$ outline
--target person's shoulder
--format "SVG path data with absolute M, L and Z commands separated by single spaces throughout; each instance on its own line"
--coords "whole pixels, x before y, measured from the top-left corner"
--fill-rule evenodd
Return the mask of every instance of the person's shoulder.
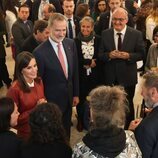
M 153 43 L 150 47 L 150 49 L 154 50 L 152 49 L 154 49 L 158 50 L 158 44 L 157 43 Z
M 126 144 L 125 149 L 115 158 L 124 158 L 125 156 L 128 157 L 134 157 L 141 158 L 142 156 L 141 152 L 137 143 L 135 137 L 134 133 L 131 131 L 127 130 L 126 132 L 125 130 L 126 138 Z
M 141 31 L 140 31 L 129 26 L 127 26 L 127 31 L 128 31 L 132 33 L 138 34 L 142 34 Z
M 15 80 L 10 87 L 9 90 L 18 90 L 16 91 L 20 90 L 20 83 L 16 80 Z
M 63 41 L 63 43 L 72 44 L 74 43 L 74 39 L 67 38 L 65 37 Z
M 106 34 L 110 34 L 113 33 L 113 28 L 111 28 L 103 30 L 102 35 L 104 38 Z
M 108 16 L 109 18 L 110 14 L 110 11 L 105 11 L 107 12 L 101 13 L 100 18 L 104 18 Z
M 34 49 L 33 54 L 39 53 L 43 54 L 43 50 L 44 52 L 47 47 L 48 49 L 48 45 L 50 45 L 50 44 L 49 40 L 47 40 L 43 42 Z
M 151 133 L 155 133 L 155 135 L 158 131 L 158 125 L 157 127 L 158 121 L 158 107 L 155 108 L 155 109 L 151 111 L 149 115 L 144 118 L 136 129 L 135 130 L 136 135 L 137 133 L 141 133 L 142 132 L 147 134 L 148 136 L 150 132 Z
M 82 19 L 79 17 L 74 15 L 73 20 L 74 18 L 74 22 L 78 22 Z
M 0 133 L 0 137 L 2 141 L 2 138 L 6 140 L 9 140 L 10 144 L 11 142 L 14 143 L 22 143 L 22 140 L 19 138 L 17 136 L 14 132 L 10 131 L 8 131 Z

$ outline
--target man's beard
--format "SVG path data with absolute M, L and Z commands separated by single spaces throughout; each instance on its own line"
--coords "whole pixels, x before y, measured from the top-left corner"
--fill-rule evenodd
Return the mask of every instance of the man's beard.
M 145 100 L 145 106 L 148 108 L 153 108 L 154 103 L 152 101 L 150 98 L 150 96 L 147 96 L 147 98 L 143 100 Z

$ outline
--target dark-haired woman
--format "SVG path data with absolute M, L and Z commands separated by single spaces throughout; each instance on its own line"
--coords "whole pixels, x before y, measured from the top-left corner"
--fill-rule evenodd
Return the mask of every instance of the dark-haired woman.
M 22 145 L 21 158 L 71 158 L 72 152 L 67 140 L 65 131 L 62 124 L 62 116 L 61 112 L 58 107 L 55 104 L 51 103 L 43 103 L 39 105 L 31 112 L 29 122 L 31 130 L 31 135 L 28 142 L 23 146 Z
M 11 98 L 3 97 L 4 98 L 0 98 L 0 157 L 3 158 L 17 158 L 19 157 L 19 153 L 20 149 L 21 141 L 16 135 L 16 134 L 11 131 L 10 132 L 10 128 L 16 126 L 19 114 L 16 104 L 15 105 L 13 101 Z
M 18 124 L 16 128 L 17 130 L 17 135 L 22 138 L 26 140 L 28 138 L 30 130 L 29 129 L 28 120 L 30 112 L 34 109 L 36 105 L 44 101 L 45 101 L 44 91 L 43 86 L 43 84 L 40 78 L 38 77 L 37 76 L 37 66 L 36 61 L 34 57 L 31 53 L 27 52 L 21 52 L 17 57 L 15 66 L 16 68 L 16 73 L 15 71 L 16 77 L 15 75 L 16 80 L 14 81 L 12 85 L 9 89 L 7 95 L 13 99 L 16 104 L 17 104 L 20 115 L 19 114 Z
M 92 18 L 93 18 L 95 22 L 99 20 L 100 14 L 105 12 L 107 9 L 108 5 L 107 5 L 105 0 L 97 0 L 94 6 L 94 12 L 92 14 Z

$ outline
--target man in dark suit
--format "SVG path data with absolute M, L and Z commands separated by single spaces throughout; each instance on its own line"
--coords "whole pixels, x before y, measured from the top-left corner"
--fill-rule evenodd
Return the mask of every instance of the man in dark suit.
M 29 13 L 29 7 L 25 4 L 24 4 L 20 6 L 18 12 L 18 18 L 15 22 L 12 27 L 12 33 L 14 40 L 16 52 L 15 51 L 15 56 L 17 56 L 22 50 L 22 45 L 25 39 L 31 34 L 32 34 L 33 30 L 33 25 L 31 21 L 29 19 L 28 21 Z
M 127 129 L 130 122 L 130 121 L 134 119 L 134 114 L 133 99 L 135 91 L 135 86 L 137 82 L 137 69 L 136 62 L 140 60 L 142 60 L 142 58 L 144 54 L 144 44 L 141 32 L 138 31 L 126 25 L 128 20 L 128 14 L 126 10 L 122 8 L 119 8 L 114 11 L 112 18 L 113 26 L 113 28 L 103 31 L 102 36 L 102 40 L 99 57 L 104 63 L 104 76 L 105 78 L 104 83 L 107 85 L 119 85 L 124 86 L 125 89 L 127 93 L 127 98 L 129 102 L 129 114 L 127 115 L 126 126 Z
M 56 12 L 61 13 L 62 13 L 62 8 L 59 0 L 35 0 L 33 3 L 32 8 L 33 12 L 32 13 L 32 20 L 33 22 L 39 19 L 39 20 L 43 19 L 42 14 L 42 12 L 44 4 L 45 4 L 49 3 L 54 5 L 56 10 Z
M 28 37 L 23 43 L 22 47 L 22 51 L 27 51 L 31 53 L 32 53 L 35 48 L 40 44 L 48 39 L 49 35 L 49 29 L 47 28 L 48 24 L 48 22 L 44 20 L 37 20 L 34 25 L 33 34 Z
M 146 107 L 149 108 L 145 111 L 148 111 L 148 114 L 143 120 L 139 119 L 133 120 L 130 125 L 129 129 L 131 130 L 135 130 L 135 136 L 138 144 L 142 153 L 142 157 L 145 158 L 157 158 L 158 156 L 158 113 L 158 76 L 157 72 L 152 72 L 144 75 L 143 78 L 142 91 L 141 93 L 144 99 Z
M 112 14 L 115 10 L 115 9 L 119 8 L 122 4 L 122 1 L 120 0 L 108 0 L 108 2 L 110 10 L 109 10 L 102 14 L 101 15 L 99 20 L 97 24 L 96 22 L 95 29 L 96 34 L 101 35 L 102 31 L 104 30 L 112 27 Z M 133 18 L 131 14 L 128 14 L 128 20 L 127 25 L 131 27 L 135 27 L 134 26 Z
M 66 32 L 66 20 L 64 16 L 59 13 L 55 13 L 50 17 L 48 26 L 50 30 L 50 36 L 48 40 L 43 43 L 37 48 L 35 49 L 34 54 L 36 59 L 40 74 L 43 80 L 45 95 L 48 102 L 53 102 L 57 104 L 62 112 L 63 116 L 63 123 L 68 135 L 69 137 L 70 135 L 71 120 L 72 110 L 72 105 L 76 106 L 78 104 L 79 100 L 78 95 L 79 95 L 78 72 L 78 65 L 76 48 L 75 43 L 72 39 L 65 38 Z
M 80 21 L 79 17 L 73 16 L 75 7 L 74 0 L 63 0 L 63 4 L 62 5 L 64 14 L 67 19 L 67 32 L 66 37 L 70 38 L 72 39 L 76 37 L 80 30 L 79 21 Z

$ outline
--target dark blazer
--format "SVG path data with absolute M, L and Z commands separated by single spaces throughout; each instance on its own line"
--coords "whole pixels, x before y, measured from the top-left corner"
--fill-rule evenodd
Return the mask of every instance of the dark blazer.
M 55 142 L 57 143 L 47 144 L 28 144 L 24 146 L 22 146 L 21 157 L 22 158 L 45 158 L 43 157 L 48 158 L 71 158 L 72 154 L 72 151 L 70 147 L 63 143 L 59 143 Z
M 141 32 L 136 30 L 132 28 L 127 26 L 127 29 L 124 38 L 122 46 L 122 51 L 128 52 L 130 54 L 130 58 L 129 60 L 117 59 L 110 59 L 109 57 L 109 53 L 114 50 L 116 50 L 114 40 L 114 32 L 113 28 L 103 31 L 102 36 L 102 40 L 101 44 L 99 57 L 104 63 L 104 64 L 105 84 L 110 85 L 114 84 L 117 79 L 118 84 L 120 84 L 123 86 L 131 86 L 136 84 L 137 82 L 137 69 L 136 62 L 140 60 L 142 60 L 145 50 L 144 49 L 144 44 Z
M 33 50 L 41 43 L 37 42 L 37 41 L 34 37 L 33 35 L 30 35 L 23 43 L 22 47 L 22 51 L 27 51 L 31 53 L 33 53 Z
M 94 27 L 96 34 L 101 35 L 102 31 L 109 28 L 110 13 L 110 11 L 106 11 L 106 12 L 101 14 L 100 17 L 100 18 L 98 22 L 97 24 L 96 22 L 95 29 Z M 134 23 L 133 18 L 131 14 L 128 14 L 128 21 L 127 25 L 131 27 L 134 27 Z
M 81 19 L 79 17 L 75 16 L 73 16 L 73 18 L 75 26 L 75 29 L 76 37 L 80 31 L 80 24 L 79 24 Z M 67 38 L 67 33 L 66 36 Z
M 16 134 L 10 131 L 5 131 L 7 132 L 0 132 L 0 157 L 5 158 L 19 158 L 20 151 L 20 147 L 22 142 L 16 135 Z
M 39 72 L 41 76 L 43 81 L 45 94 L 47 101 L 54 102 L 59 106 L 63 113 L 68 107 L 70 108 L 72 104 L 72 100 L 73 96 L 77 96 L 79 95 L 78 74 L 78 65 L 76 47 L 74 41 L 70 39 L 66 38 L 62 41 L 67 58 L 68 64 L 68 78 L 67 80 L 65 76 L 60 63 L 56 54 L 49 40 L 48 40 L 40 45 L 34 50 L 34 54 L 36 59 L 39 70 Z
M 38 16 L 39 8 L 41 1 L 42 0 L 35 0 L 32 5 L 32 18 L 31 18 L 33 22 L 37 20 L 38 20 Z M 62 13 L 62 8 L 59 0 L 49 0 L 49 3 L 54 5 L 56 9 L 56 12 L 61 13 Z
M 18 18 L 15 22 L 12 27 L 12 32 L 15 44 L 16 50 L 16 55 L 22 51 L 22 45 L 24 41 L 27 37 L 33 33 L 33 24 L 29 19 L 28 21 L 29 29 L 27 26 L 22 20 Z
M 149 114 L 146 118 L 144 118 L 135 130 L 135 136 L 138 144 L 142 153 L 143 157 L 144 158 L 157 158 L 158 156 L 158 124 L 158 107 L 155 107 Z

